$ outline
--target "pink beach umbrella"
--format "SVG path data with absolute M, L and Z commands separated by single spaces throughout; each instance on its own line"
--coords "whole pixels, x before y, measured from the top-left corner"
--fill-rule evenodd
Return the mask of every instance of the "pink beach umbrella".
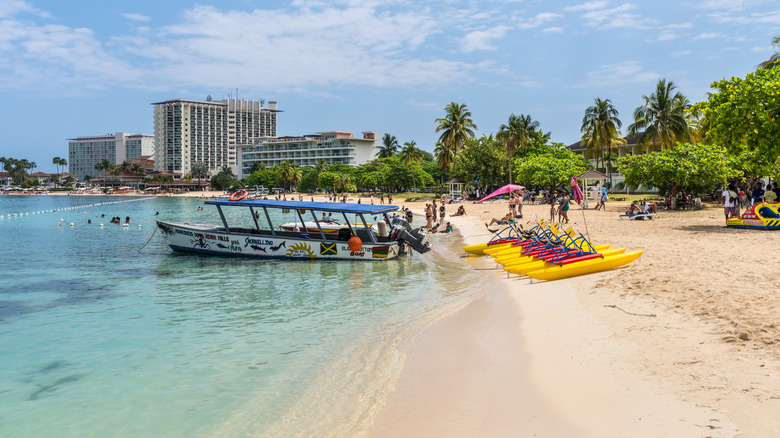
M 576 176 L 573 176 L 571 181 L 572 191 L 572 197 L 577 204 L 581 204 L 581 202 L 583 198 L 583 193 L 578 185 Z

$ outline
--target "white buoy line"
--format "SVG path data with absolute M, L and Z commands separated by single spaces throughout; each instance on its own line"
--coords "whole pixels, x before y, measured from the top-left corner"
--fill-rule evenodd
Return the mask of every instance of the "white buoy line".
M 78 206 L 66 207 L 59 209 L 51 209 L 39 211 L 12 213 L 8 213 L 5 215 L 0 214 L 0 220 L 19 218 L 26 216 L 39 214 L 59 212 L 75 210 L 86 208 L 97 207 L 119 204 L 122 204 L 139 201 L 146 201 L 153 198 L 143 198 L 141 199 L 137 199 L 117 201 L 99 203 L 87 204 Z M 60 227 L 65 220 L 61 218 L 59 223 Z M 69 226 L 74 226 L 74 223 L 68 223 Z

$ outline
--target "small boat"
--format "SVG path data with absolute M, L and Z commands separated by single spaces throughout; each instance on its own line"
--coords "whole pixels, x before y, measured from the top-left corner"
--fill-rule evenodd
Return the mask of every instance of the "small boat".
M 389 214 L 398 210 L 398 206 L 316 202 L 261 200 L 242 200 L 234 201 L 221 199 L 204 202 L 216 207 L 223 225 L 209 225 L 156 221 L 172 251 L 243 257 L 275 258 L 362 260 L 387 260 L 406 254 L 408 247 L 422 254 L 431 249 L 421 229 L 412 229 L 406 220 L 400 217 L 391 218 Z M 292 212 L 298 216 L 297 225 L 312 223 L 312 227 L 286 229 L 274 227 L 269 210 Z M 343 216 L 345 225 L 333 232 L 317 217 L 324 212 Z M 228 224 L 223 208 L 245 208 L 247 216 L 237 224 Z M 362 224 L 368 223 L 365 216 L 384 215 L 384 220 L 375 221 L 376 233 L 372 228 L 366 229 Z M 353 226 L 346 214 L 354 214 L 360 226 Z M 303 218 L 304 214 L 311 214 L 312 220 L 307 222 Z
M 761 202 L 751 206 L 738 218 L 731 218 L 727 220 L 727 227 L 752 229 L 771 230 L 776 230 L 780 229 L 780 203 L 771 203 Z
M 642 255 L 644 251 L 643 250 L 633 252 L 599 257 L 574 263 L 559 265 L 528 272 L 525 274 L 529 277 L 536 280 L 553 280 L 593 273 L 613 269 L 631 263 Z

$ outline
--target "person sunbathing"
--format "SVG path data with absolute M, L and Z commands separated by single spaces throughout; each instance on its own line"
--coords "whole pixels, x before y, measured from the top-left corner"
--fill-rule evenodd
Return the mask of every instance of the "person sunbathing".
M 489 224 L 485 225 L 488 226 L 495 224 L 502 225 L 506 225 L 510 223 L 511 221 L 511 216 L 512 215 L 508 214 L 501 219 L 499 219 L 493 218 Z
M 635 200 L 627 209 L 625 214 L 630 215 L 636 214 L 640 214 L 642 212 L 641 211 L 636 202 Z
M 457 212 L 451 215 L 452 216 L 461 216 L 466 214 L 464 206 L 462 206 L 462 205 L 458 207 Z

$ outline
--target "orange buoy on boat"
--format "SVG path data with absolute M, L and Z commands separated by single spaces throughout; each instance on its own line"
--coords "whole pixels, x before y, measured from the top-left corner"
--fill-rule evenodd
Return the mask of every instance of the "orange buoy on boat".
M 353 236 L 349 239 L 348 244 L 348 246 L 351 251 L 359 251 L 362 247 L 362 241 L 359 237 L 355 236 Z
M 238 190 L 232 194 L 230 195 L 229 200 L 232 201 L 238 201 L 242 200 L 248 196 L 248 192 L 249 191 L 241 189 L 243 190 Z

